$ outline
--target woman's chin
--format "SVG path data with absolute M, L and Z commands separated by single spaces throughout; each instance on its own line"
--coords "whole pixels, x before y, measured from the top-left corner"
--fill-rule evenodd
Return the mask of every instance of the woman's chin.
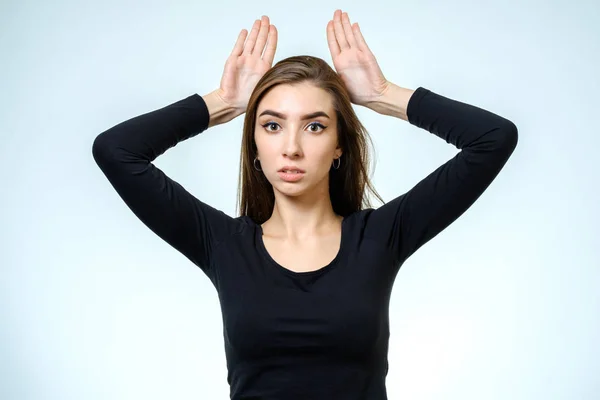
M 306 186 L 301 184 L 295 183 L 294 184 L 286 182 L 279 182 L 276 188 L 276 190 L 282 194 L 287 196 L 294 197 L 304 194 L 306 191 Z

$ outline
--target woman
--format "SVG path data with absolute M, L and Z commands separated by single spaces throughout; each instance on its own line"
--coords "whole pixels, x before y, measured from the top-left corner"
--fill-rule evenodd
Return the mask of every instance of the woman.
M 517 145 L 517 128 L 511 121 L 482 109 L 438 95 L 422 87 L 412 91 L 386 81 L 357 24 L 351 25 L 347 15 L 337 9 L 327 27 L 327 37 L 336 73 L 321 59 L 306 56 L 286 58 L 272 67 L 278 33 L 267 17 L 255 22 L 249 37 L 243 29 L 225 66 L 220 88 L 204 96 L 195 94 L 160 109 L 129 119 L 98 135 L 92 147 L 95 160 L 123 200 L 148 227 L 192 261 L 210 278 L 218 293 L 222 314 L 231 399 L 386 399 L 387 356 L 389 335 L 388 308 L 393 282 L 402 263 L 421 246 L 444 229 L 473 204 L 499 172 Z M 374 210 L 364 196 L 365 187 L 373 191 L 367 175 L 367 133 L 352 109 L 351 102 L 383 114 L 398 117 L 432 133 L 461 149 L 460 153 L 427 176 L 411 190 Z M 228 121 L 246 112 L 241 153 L 241 190 L 240 217 L 233 218 L 197 199 L 151 163 L 169 148 L 211 127 Z

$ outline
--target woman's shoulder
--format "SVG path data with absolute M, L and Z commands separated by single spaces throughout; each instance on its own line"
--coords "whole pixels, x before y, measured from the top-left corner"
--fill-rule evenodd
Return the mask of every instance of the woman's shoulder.
M 226 225 L 216 226 L 215 229 L 219 231 L 219 242 L 226 242 L 231 238 L 237 236 L 243 236 L 250 235 L 254 234 L 256 229 L 258 225 L 251 217 L 244 215 L 235 217 L 230 217 L 226 220 L 228 221 Z

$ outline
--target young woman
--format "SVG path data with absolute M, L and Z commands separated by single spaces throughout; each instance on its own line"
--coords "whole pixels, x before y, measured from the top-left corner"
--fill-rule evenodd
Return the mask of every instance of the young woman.
M 92 147 L 95 160 L 122 199 L 149 228 L 198 266 L 214 284 L 220 300 L 231 399 L 386 399 L 387 352 L 389 335 L 388 308 L 392 287 L 399 268 L 407 258 L 466 211 L 495 178 L 513 152 L 517 142 L 517 127 L 510 121 L 486 110 L 441 96 L 422 87 L 410 91 L 386 80 L 356 24 L 351 25 L 346 13 L 337 10 L 325 29 L 336 73 L 323 59 L 307 56 L 289 57 L 272 66 L 278 33 L 267 17 L 256 21 L 250 33 L 243 29 L 226 64 L 219 89 L 204 96 L 195 94 L 157 110 L 126 120 L 98 135 Z M 382 114 L 395 116 L 436 135 L 462 150 L 406 193 L 373 210 L 365 195 L 365 188 L 375 193 L 368 178 L 367 132 L 357 118 L 350 103 L 364 106 Z M 216 125 L 226 122 L 245 112 L 241 154 L 239 216 L 234 218 L 200 201 L 151 162 L 169 148 Z

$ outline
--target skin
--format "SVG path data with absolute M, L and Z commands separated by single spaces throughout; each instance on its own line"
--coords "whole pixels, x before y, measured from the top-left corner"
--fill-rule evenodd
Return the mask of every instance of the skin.
M 267 93 L 258 106 L 255 127 L 255 137 L 261 169 L 273 187 L 275 198 L 274 214 L 263 225 L 263 231 L 269 232 L 272 236 L 285 237 L 293 241 L 298 241 L 324 233 L 329 234 L 332 230 L 341 229 L 341 217 L 334 213 L 329 195 L 329 171 L 334 160 L 342 156 L 342 151 L 338 144 L 337 119 L 332 103 L 332 96 L 325 91 L 307 82 L 297 84 L 277 86 Z M 278 175 L 278 170 L 286 165 L 297 166 L 306 172 L 298 182 L 286 182 Z M 324 111 L 329 117 L 324 116 L 302 119 L 303 116 L 318 111 Z M 273 111 L 283 114 L 285 118 L 274 116 L 270 114 L 262 115 L 266 111 Z
M 272 216 L 262 225 L 265 236 L 278 238 L 280 248 L 293 244 L 297 247 L 307 240 L 341 236 L 342 217 L 333 211 L 328 191 L 328 172 L 334 158 L 341 156 L 341 150 L 337 148 L 335 121 L 329 121 L 328 127 L 322 134 L 306 133 L 306 121 L 300 121 L 299 116 L 323 108 L 331 111 L 331 97 L 306 83 L 295 87 L 284 86 L 273 90 L 261 103 L 257 115 L 267 108 L 288 114 L 288 121 L 277 121 L 281 125 L 271 128 L 278 130 L 278 134 L 266 134 L 259 119 L 256 124 L 256 142 L 263 171 L 274 188 L 275 204 Z M 368 106 L 377 102 L 388 90 L 390 86 L 369 49 L 357 23 L 351 24 L 347 13 L 336 9 L 333 18 L 326 26 L 327 40 L 334 66 L 349 90 L 351 101 L 358 105 Z M 306 170 L 306 176 L 298 182 L 288 183 L 280 180 L 276 170 L 287 164 L 296 165 Z M 268 18 L 263 16 L 261 28 L 252 31 L 248 40 L 252 43 L 257 40 L 268 49 Z M 332 244 L 337 248 L 340 241 L 333 239 Z M 326 111 L 333 118 L 334 114 Z M 315 248 L 310 251 L 320 251 Z
M 273 116 L 257 117 L 255 139 L 263 171 L 274 188 L 275 204 L 271 218 L 262 225 L 266 247 L 281 264 L 296 270 L 311 270 L 326 263 L 338 251 L 342 217 L 333 212 L 328 192 L 328 172 L 334 159 L 342 155 L 337 143 L 336 121 L 328 94 L 309 84 L 280 86 L 274 89 L 261 101 L 257 115 L 268 109 L 286 114 L 286 119 L 277 119 Z M 414 90 L 400 87 L 386 80 L 357 23 L 351 24 L 348 14 L 337 9 L 326 27 L 327 42 L 335 69 L 348 90 L 352 103 L 366 107 L 378 113 L 407 120 L 407 105 Z M 243 28 L 226 63 L 219 89 L 204 96 L 210 115 L 209 127 L 224 123 L 244 113 L 250 96 L 257 82 L 272 65 L 277 45 L 278 33 L 266 15 L 256 20 L 250 32 Z M 281 181 L 276 171 L 287 163 L 307 170 L 303 180 L 293 183 Z M 319 110 L 324 111 L 333 119 L 320 119 L 327 128 L 319 134 L 310 131 L 313 120 L 302 121 L 299 116 Z M 271 120 L 278 125 L 262 127 Z

